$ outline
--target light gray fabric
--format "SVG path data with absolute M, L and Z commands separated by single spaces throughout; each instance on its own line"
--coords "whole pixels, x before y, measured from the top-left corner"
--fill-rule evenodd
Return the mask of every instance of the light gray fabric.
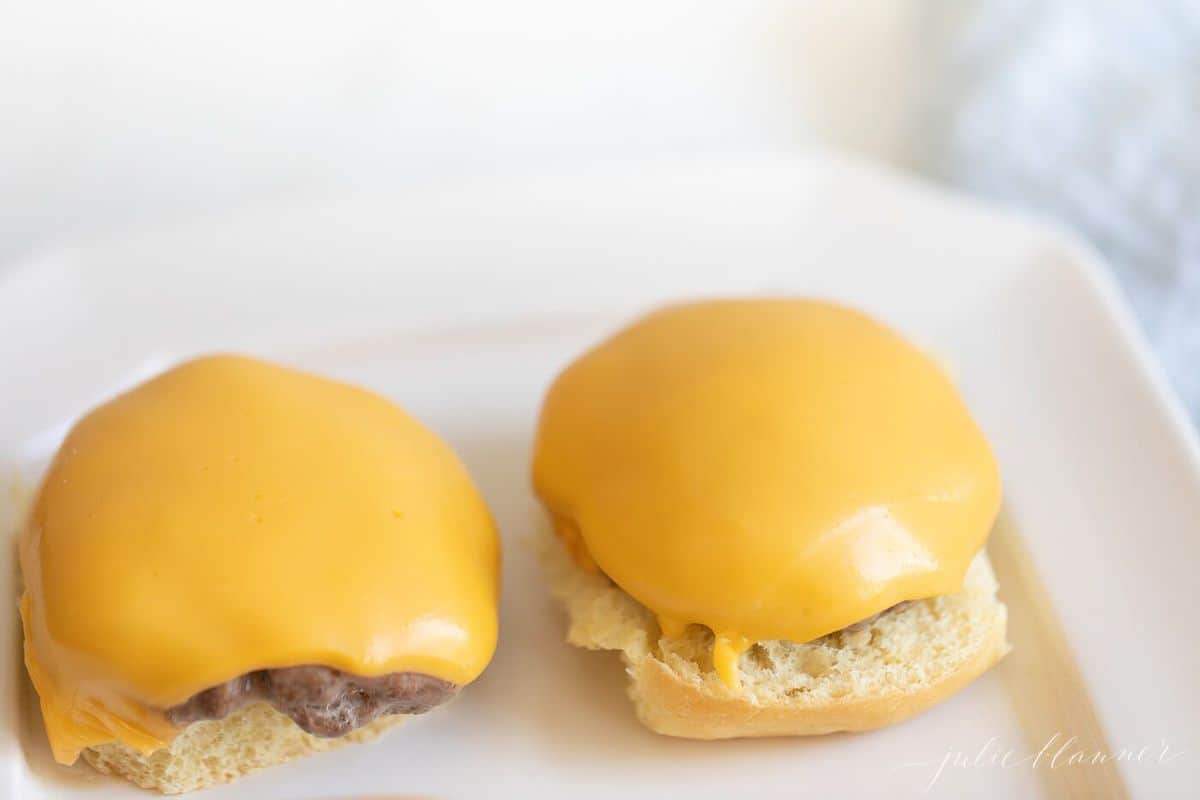
M 1175 385 L 1195 419 L 1200 421 L 1200 0 L 981 0 L 950 14 L 950 2 L 932 3 L 928 32 L 936 69 L 925 134 L 924 166 L 933 173 L 986 196 L 1057 218 L 1082 231 L 1105 252 Z

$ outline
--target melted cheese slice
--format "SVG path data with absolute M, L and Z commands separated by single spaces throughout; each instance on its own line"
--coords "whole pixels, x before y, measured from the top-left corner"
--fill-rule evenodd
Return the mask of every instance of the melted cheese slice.
M 26 591 L 21 601 L 27 666 L 36 686 L 55 759 L 70 764 L 83 748 L 115 740 L 146 752 L 161 747 L 177 733 L 161 712 L 203 690 L 254 669 L 321 663 L 365 677 L 412 670 L 464 685 L 478 676 L 493 655 L 497 636 L 498 544 L 493 521 L 462 464 L 444 442 L 396 406 L 368 391 L 246 358 L 219 355 L 186 363 L 92 411 L 71 430 L 50 468 L 19 546 Z
M 573 552 L 659 616 L 665 636 L 679 636 L 689 622 L 703 624 L 715 633 L 714 667 L 730 687 L 738 687 L 737 658 L 755 641 L 779 639 L 806 642 L 865 619 L 899 602 L 957 591 L 972 558 L 982 547 L 999 508 L 1001 486 L 994 456 L 951 382 L 932 360 L 886 327 L 859 313 L 827 303 L 802 300 L 711 301 L 662 309 L 620 332 L 571 364 L 554 382 L 543 405 L 532 470 L 535 488 Z

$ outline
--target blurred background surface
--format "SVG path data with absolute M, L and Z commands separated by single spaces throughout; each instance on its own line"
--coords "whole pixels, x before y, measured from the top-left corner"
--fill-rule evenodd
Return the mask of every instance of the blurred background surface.
M 825 0 L 506 2 L 211 2 L 182 4 L 45 0 L 0 8 L 0 268 L 66 241 L 345 192 L 378 191 L 479 176 L 555 171 L 622 160 L 838 148 L 930 176 L 1010 206 L 1052 216 L 1081 231 L 1105 252 L 1185 403 L 1200 418 L 1200 78 L 1200 0 L 874 0 L 868 4 Z

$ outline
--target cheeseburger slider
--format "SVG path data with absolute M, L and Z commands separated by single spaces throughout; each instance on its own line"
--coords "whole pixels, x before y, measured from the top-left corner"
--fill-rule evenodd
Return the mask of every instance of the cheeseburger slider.
M 877 728 L 906 718 L 953 694 L 1006 653 L 1006 609 L 996 598 L 996 582 L 983 547 L 1001 502 L 1000 481 L 993 453 L 949 379 L 933 360 L 882 324 L 856 311 L 815 300 L 781 299 L 704 302 L 668 307 L 638 321 L 577 359 L 555 380 L 544 401 L 535 448 L 533 482 L 563 546 L 549 543 L 551 584 L 569 610 L 569 641 L 577 646 L 621 651 L 631 679 L 629 691 L 642 722 L 659 733 L 693 738 L 815 734 Z
M 498 544 L 492 519 L 463 466 L 444 442 L 395 405 L 371 392 L 247 358 L 217 355 L 187 362 L 92 411 L 73 427 L 51 464 L 20 542 L 25 662 L 37 692 L 54 759 L 68 765 L 81 756 L 95 768 L 169 794 L 196 789 L 307 754 L 373 738 L 408 715 L 422 713 L 452 698 L 488 665 L 497 640 Z

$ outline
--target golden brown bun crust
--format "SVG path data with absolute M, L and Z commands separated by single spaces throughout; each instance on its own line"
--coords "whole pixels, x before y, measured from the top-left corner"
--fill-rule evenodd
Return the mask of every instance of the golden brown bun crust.
M 605 577 L 582 572 L 566 556 L 561 545 L 547 536 L 543 544 L 543 559 L 553 591 L 566 604 L 569 620 L 568 640 L 579 647 L 620 651 L 631 679 L 629 691 L 640 720 L 651 730 L 667 735 L 701 739 L 787 735 L 808 735 L 873 729 L 904 720 L 946 699 L 996 663 L 1008 650 L 1005 607 L 996 597 L 996 581 L 985 553 L 971 564 L 961 593 L 906 603 L 844 630 L 805 644 L 777 641 L 759 643 L 741 658 L 743 691 L 728 690 L 711 666 L 711 632 L 693 625 L 682 639 L 663 638 L 653 615 Z
M 799 707 L 786 704 L 760 705 L 745 697 L 714 696 L 679 678 L 660 661 L 646 658 L 632 671 L 630 694 L 636 705 L 639 718 L 648 728 L 662 734 L 695 739 L 711 739 L 792 735 L 813 735 L 844 731 L 866 731 L 900 722 L 933 706 L 957 692 L 1001 659 L 1009 649 L 1003 625 L 994 629 L 990 642 L 972 652 L 958 670 L 943 675 L 937 682 L 910 692 L 899 692 L 860 697 L 847 696 L 822 705 Z
M 93 767 L 103 773 L 119 776 L 147 789 L 153 789 L 165 794 L 178 794 L 228 782 L 264 767 L 285 763 L 312 753 L 332 750 L 350 743 L 368 742 L 407 719 L 401 715 L 382 717 L 342 737 L 318 738 L 303 731 L 289 718 L 263 702 L 239 710 L 221 720 L 196 722 L 187 726 L 169 746 L 146 755 L 116 743 L 85 749 L 81 755 Z

